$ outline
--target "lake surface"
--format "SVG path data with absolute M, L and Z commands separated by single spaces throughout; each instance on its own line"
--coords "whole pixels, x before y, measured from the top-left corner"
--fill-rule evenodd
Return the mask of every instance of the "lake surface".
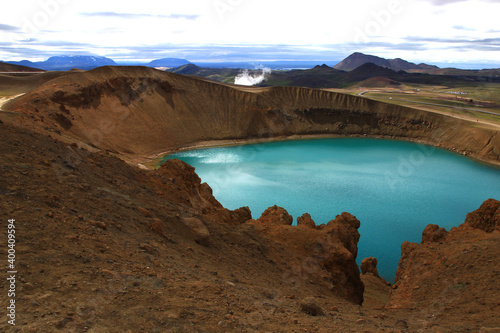
M 400 246 L 405 241 L 420 242 L 423 229 L 430 223 L 449 229 L 464 222 L 467 213 L 476 209 L 488 198 L 500 199 L 500 169 L 486 166 L 462 156 L 438 148 L 400 141 L 353 138 L 340 138 L 277 142 L 187 151 L 167 156 L 166 159 L 178 158 L 195 167 L 201 179 L 212 187 L 214 195 L 226 208 L 235 209 L 244 206 L 249 206 L 256 220 L 266 208 L 275 205 L 284 207 L 295 219 L 305 213 L 310 213 L 316 224 L 326 223 L 345 210 L 361 220 L 358 265 L 364 257 L 373 256 L 378 259 L 378 269 L 381 276 L 393 283 L 400 255 Z

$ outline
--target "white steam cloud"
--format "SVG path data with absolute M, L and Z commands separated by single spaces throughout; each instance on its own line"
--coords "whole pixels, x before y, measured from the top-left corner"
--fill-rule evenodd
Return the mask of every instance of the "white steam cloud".
M 259 84 L 263 81 L 265 80 L 266 76 L 267 75 L 271 73 L 271 69 L 269 68 L 262 68 L 261 70 L 261 74 L 255 76 L 250 74 L 248 70 L 249 69 L 244 69 L 242 73 L 238 74 L 235 78 L 235 82 L 233 83 L 240 85 L 251 86 Z

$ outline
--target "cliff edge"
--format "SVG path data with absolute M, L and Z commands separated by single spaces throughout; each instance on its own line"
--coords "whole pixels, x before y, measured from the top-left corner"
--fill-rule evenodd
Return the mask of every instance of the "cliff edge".
M 396 309 L 412 309 L 414 313 L 414 321 L 421 320 L 420 325 L 424 328 L 433 328 L 437 323 L 450 325 L 454 331 L 464 331 L 471 325 L 490 327 L 500 327 L 499 315 L 500 311 L 498 300 L 500 293 L 500 216 L 500 201 L 489 199 L 483 203 L 479 209 L 468 214 L 464 223 L 458 227 L 452 228 L 449 232 L 435 225 L 430 225 L 424 230 L 421 244 L 406 242 L 402 244 L 402 255 L 399 264 L 395 284 L 387 308 Z

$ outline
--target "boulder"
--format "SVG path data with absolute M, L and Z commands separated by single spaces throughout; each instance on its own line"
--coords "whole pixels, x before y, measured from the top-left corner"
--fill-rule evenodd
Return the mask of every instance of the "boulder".
M 137 211 L 143 215 L 145 217 L 152 217 L 153 215 L 150 211 L 142 207 L 137 207 Z
M 448 235 L 448 232 L 444 229 L 446 228 L 441 228 L 437 225 L 433 224 L 429 224 L 424 230 L 422 236 L 422 244 L 425 243 L 439 242 L 445 240 Z
M 164 229 L 164 225 L 162 221 L 160 219 L 156 218 L 155 218 L 151 224 L 150 227 L 151 230 L 157 234 L 162 236 L 165 237 L 166 237 L 166 233 Z
M 283 208 L 275 205 L 265 210 L 261 216 L 257 221 L 266 224 L 270 224 L 287 225 L 291 226 L 293 222 L 293 217 Z
M 301 311 L 309 315 L 314 316 L 320 316 L 324 315 L 324 313 L 322 309 L 318 304 L 315 298 L 311 297 L 308 297 L 300 301 L 300 305 Z
M 193 217 L 189 217 L 191 218 L 183 218 L 183 222 L 190 230 L 196 243 L 197 243 L 204 246 L 209 246 L 210 244 L 210 234 L 208 230 L 201 220 L 198 219 Z
M 481 205 L 479 209 L 467 214 L 465 224 L 476 229 L 479 229 L 489 233 L 493 232 L 495 230 L 500 230 L 500 201 L 493 199 L 488 199 Z
M 298 226 L 302 226 L 310 228 L 316 228 L 316 224 L 315 223 L 312 219 L 310 215 L 311 214 L 306 213 L 301 216 L 297 218 L 297 224 Z
M 362 274 L 372 273 L 373 274 L 378 277 L 379 276 L 377 268 L 377 264 L 378 262 L 376 258 L 372 257 L 368 257 L 363 259 L 360 265 L 361 270 Z
M 232 221 L 236 224 L 242 224 L 252 219 L 251 211 L 250 211 L 249 207 L 242 207 L 235 210 L 230 212 L 230 213 L 232 217 Z

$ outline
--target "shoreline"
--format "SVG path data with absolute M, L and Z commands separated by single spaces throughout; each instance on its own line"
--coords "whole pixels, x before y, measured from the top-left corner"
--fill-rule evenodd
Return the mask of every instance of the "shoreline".
M 402 141 L 416 143 L 448 151 L 487 166 L 495 168 L 500 170 L 500 161 L 494 161 L 473 156 L 465 152 L 461 152 L 454 148 L 448 148 L 422 139 L 384 135 L 358 135 L 354 134 L 350 135 L 328 134 L 303 134 L 301 135 L 283 136 L 270 138 L 252 139 L 214 140 L 202 141 L 194 144 L 171 149 L 160 153 L 143 157 L 144 160 L 133 163 L 140 167 L 155 170 L 161 166 L 161 160 L 165 157 L 169 155 L 181 152 L 193 150 L 225 147 L 240 146 L 253 144 L 291 141 L 324 139 L 347 138 L 361 138 L 381 140 Z

